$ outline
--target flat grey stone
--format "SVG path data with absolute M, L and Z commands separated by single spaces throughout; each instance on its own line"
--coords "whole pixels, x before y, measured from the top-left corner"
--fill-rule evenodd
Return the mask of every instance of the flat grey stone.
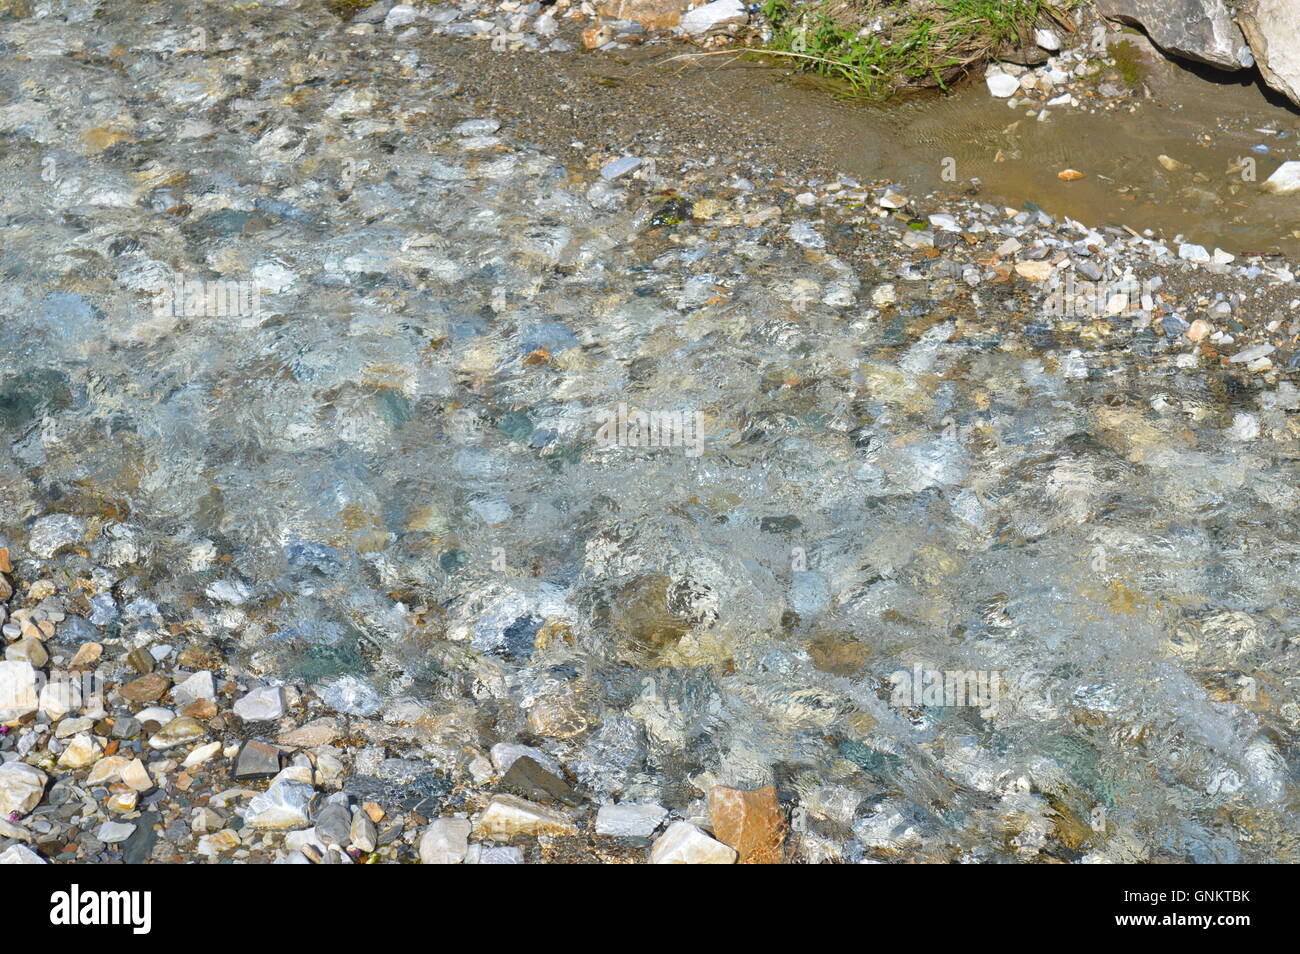
M 603 805 L 598 811 L 595 824 L 596 834 L 617 837 L 650 837 L 668 815 L 667 810 L 661 806 L 653 804 L 625 805 Z

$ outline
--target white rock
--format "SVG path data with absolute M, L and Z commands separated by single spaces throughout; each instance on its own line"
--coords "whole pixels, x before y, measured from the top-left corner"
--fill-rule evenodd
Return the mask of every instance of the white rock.
M 317 694 L 328 707 L 340 712 L 360 716 L 370 716 L 375 714 L 382 708 L 382 699 L 377 691 L 359 678 L 349 675 L 345 675 L 317 687 Z
M 598 811 L 595 824 L 596 834 L 620 837 L 649 837 L 658 827 L 667 815 L 667 810 L 657 804 L 643 804 L 637 805 L 623 804 L 621 805 L 602 805 Z
M 81 705 L 79 686 L 67 680 L 59 679 L 49 681 L 41 688 L 39 698 L 39 709 L 52 721 L 57 722 Z
M 683 14 L 680 20 L 680 29 L 691 35 L 701 35 L 726 26 L 747 23 L 748 15 L 745 5 L 739 0 L 716 0 Z
M 613 181 L 638 169 L 642 165 L 642 161 L 639 157 L 625 156 L 606 163 L 600 170 L 601 177 L 608 181 Z
M 211 858 L 238 847 L 241 843 L 238 833 L 229 829 L 224 829 L 217 832 L 200 837 L 196 846 L 196 852 L 205 857 Z
M 931 225 L 944 231 L 953 232 L 961 232 L 961 227 L 958 221 L 952 215 L 940 213 L 929 216 L 929 221 Z
M 99 760 L 103 753 L 103 748 L 95 738 L 89 733 L 82 733 L 73 737 L 59 757 L 58 762 L 59 767 L 71 769 L 77 769 L 84 768 L 93 764 Z
M 176 718 L 176 714 L 174 710 L 163 707 L 150 707 L 137 712 L 134 717 L 141 723 L 151 721 L 155 721 L 160 725 L 165 726 Z
M 540 36 L 545 37 L 553 36 L 558 30 L 558 25 L 552 13 L 548 11 L 537 18 L 533 26 L 534 31 Z
M 655 843 L 651 851 L 650 864 L 734 864 L 738 855 L 733 849 L 715 840 L 691 823 L 679 821 L 669 826 L 667 830 Z
M 34 852 L 22 845 L 14 845 L 0 853 L 0 865 L 29 864 L 47 864 L 47 862 Z
M 506 841 L 517 835 L 560 834 L 574 834 L 577 828 L 566 813 L 510 795 L 497 795 L 492 798 L 475 823 L 474 830 L 476 834 L 493 840 Z
M 468 848 L 468 840 L 472 827 L 469 819 L 451 818 L 444 818 L 433 821 L 422 834 L 418 844 L 418 853 L 422 864 L 458 864 L 465 860 Z
M 287 829 L 304 827 L 308 824 L 307 809 L 314 792 L 313 785 L 277 776 L 268 789 L 250 800 L 245 818 L 247 823 L 258 829 Z
M 130 761 L 124 757 L 115 755 L 102 758 L 92 767 L 85 779 L 86 786 L 109 785 L 122 781 L 122 771 Z
M 452 129 L 453 134 L 467 137 L 490 136 L 498 131 L 501 126 L 500 120 L 490 117 L 463 120 Z
M 267 261 L 257 264 L 252 271 L 252 276 L 256 286 L 259 290 L 271 294 L 278 294 L 291 288 L 297 283 L 297 276 L 293 271 L 274 261 Z M 161 656 L 156 656 L 157 650 L 161 649 L 169 651 L 170 647 L 155 647 L 149 651 L 160 661 L 166 657 L 166 652 Z
M 1283 163 L 1261 186 L 1267 192 L 1282 195 L 1287 195 L 1300 192 L 1300 161 L 1292 160 Z
M 116 844 L 124 841 L 131 836 L 136 829 L 136 824 L 124 822 L 113 822 L 109 821 L 101 825 L 94 835 L 105 844 Z
M 477 843 L 470 846 L 464 864 L 524 864 L 523 852 L 518 848 L 510 846 L 493 846 Z
M 1229 435 L 1234 439 L 1240 441 L 1248 441 L 1253 440 L 1259 436 L 1260 430 L 1258 420 L 1254 415 L 1239 411 L 1234 417 L 1233 423 L 1229 429 Z
M 241 581 L 219 580 L 209 585 L 205 590 L 205 594 L 215 601 L 241 606 L 251 595 L 251 589 Z M 373 106 L 373 102 L 365 98 L 368 94 L 364 91 L 350 90 L 331 108 L 331 113 L 337 108 L 344 112 L 363 113 L 369 112 Z
M 1205 263 L 1211 261 L 1211 256 L 1204 246 L 1187 243 L 1179 244 L 1178 251 L 1178 258 L 1194 263 Z
M 7 660 L 0 663 L 0 723 L 15 721 L 37 710 L 40 702 L 36 685 L 36 671 L 29 662 Z
M 391 30 L 414 23 L 417 15 L 416 9 L 410 5 L 402 4 L 396 4 L 389 11 L 384 21 L 384 28 Z
M 215 700 L 216 691 L 212 673 L 208 671 L 200 671 L 191 675 L 187 679 L 173 687 L 171 691 L 171 698 L 174 703 L 182 708 L 190 703 L 200 700 Z
M 1018 78 L 1005 73 L 1000 70 L 991 69 L 986 72 L 985 81 L 992 96 L 999 98 L 1008 98 L 1020 89 L 1020 82 Z
M 285 710 L 285 697 L 283 688 L 278 686 L 268 686 L 254 689 L 236 701 L 233 707 L 234 713 L 245 722 L 273 720 L 281 718 Z
M 1037 45 L 1043 49 L 1052 52 L 1060 51 L 1062 45 L 1060 37 L 1052 30 L 1043 28 L 1035 29 L 1034 39 Z
M 221 750 L 221 742 L 216 741 L 199 746 L 194 749 L 183 761 L 182 766 L 186 768 L 192 767 L 203 763 L 209 760 Z
M 529 757 L 548 770 L 557 775 L 562 775 L 561 767 L 558 762 L 551 756 L 537 748 L 520 744 L 503 742 L 494 744 L 491 748 L 489 753 L 493 767 L 500 774 L 505 774 L 519 757 Z
M 349 835 L 350 844 L 364 852 L 372 852 L 376 849 L 377 835 L 376 827 L 364 810 L 358 807 L 353 812 Z
M 53 557 L 59 550 L 72 546 L 81 540 L 86 530 L 84 521 L 77 517 L 65 514 L 55 514 L 38 519 L 32 526 L 28 536 L 28 548 L 33 555 L 46 559 Z M 125 207 L 131 207 L 134 203 L 134 197 L 128 197 Z
M 826 248 L 826 240 L 816 229 L 812 222 L 804 220 L 792 222 L 788 230 L 791 240 L 804 247 L 816 250 Z
M 323 855 L 328 852 L 328 845 L 318 837 L 315 827 L 311 827 L 297 831 L 286 833 L 284 840 L 285 845 L 288 850 L 302 852 L 304 848 L 310 846 Z
M 12 814 L 23 816 L 27 815 L 39 804 L 47 779 L 46 774 L 34 767 L 22 762 L 8 762 L 0 766 L 0 816 L 7 817 Z
M 1272 344 L 1261 344 L 1246 349 L 1235 354 L 1229 358 L 1229 361 L 1235 363 L 1248 363 L 1258 359 L 1272 354 L 1276 349 Z

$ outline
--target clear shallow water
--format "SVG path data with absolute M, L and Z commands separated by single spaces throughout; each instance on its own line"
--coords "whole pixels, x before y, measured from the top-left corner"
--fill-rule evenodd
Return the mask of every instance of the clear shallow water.
M 827 251 L 785 241 L 791 220 L 745 225 L 764 200 L 714 185 L 719 206 L 684 224 L 638 186 L 603 185 L 486 127 L 462 128 L 426 115 L 443 88 L 436 62 L 337 51 L 390 41 L 328 34 L 316 8 L 257 11 L 246 20 L 205 6 L 209 56 L 166 52 L 189 36 L 172 10 L 93 22 L 88 5 L 67 7 L 69 17 L 0 24 L 9 59 L 0 114 L 6 189 L 0 305 L 0 522 L 19 550 L 93 581 L 97 626 L 144 644 L 180 621 L 238 651 L 254 669 L 313 682 L 334 705 L 371 715 L 413 698 L 432 720 L 418 756 L 463 772 L 467 745 L 540 738 L 597 800 L 651 798 L 682 809 L 714 783 L 779 786 L 808 859 L 1296 861 L 1292 799 L 1300 708 L 1295 701 L 1295 392 L 1237 371 L 1176 370 L 1155 335 L 1120 328 L 1100 346 L 1036 319 L 1026 298 L 907 264 L 896 303 L 874 307 L 869 293 L 897 267 L 859 270 Z M 914 668 L 1000 673 L 996 707 L 891 705 L 891 675 Z M 704 415 L 704 448 L 602 446 L 601 415 L 617 407 Z M 154 290 L 178 277 L 256 286 L 261 314 L 158 314 Z M 817 246 L 813 224 L 793 232 Z

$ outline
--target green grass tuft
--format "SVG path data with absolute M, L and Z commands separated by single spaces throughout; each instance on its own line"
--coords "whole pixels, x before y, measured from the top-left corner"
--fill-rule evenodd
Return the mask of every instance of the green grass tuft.
M 901 9 L 896 0 L 861 0 L 847 4 L 824 0 L 802 3 L 791 0 L 766 0 L 762 11 L 774 30 L 767 51 L 795 59 L 802 67 L 845 82 L 867 95 L 879 97 L 905 87 L 931 85 L 946 88 L 947 83 L 1002 45 L 1015 42 L 1041 20 L 1056 16 L 1075 0 L 1053 3 L 1044 0 L 921 0 Z M 862 28 L 880 14 L 886 15 L 892 23 L 878 34 Z

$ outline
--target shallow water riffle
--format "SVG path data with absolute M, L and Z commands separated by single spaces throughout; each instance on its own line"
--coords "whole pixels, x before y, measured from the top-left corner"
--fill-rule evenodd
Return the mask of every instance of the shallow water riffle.
M 181 623 L 242 654 L 251 670 L 305 682 L 345 713 L 381 715 L 413 700 L 425 715 L 424 757 L 459 772 L 475 746 L 528 739 L 560 755 L 591 799 L 655 800 L 681 812 L 716 784 L 778 786 L 807 859 L 1297 861 L 1295 818 L 1297 481 L 1296 388 L 1239 366 L 1175 362 L 1169 341 L 1140 321 L 1059 322 L 1043 317 L 1037 289 L 882 243 L 867 227 L 838 234 L 793 204 L 773 211 L 747 183 L 669 201 L 664 178 L 607 182 L 514 141 L 491 120 L 458 127 L 422 112 L 427 97 L 451 96 L 421 58 L 342 86 L 289 83 L 293 70 L 333 69 L 310 53 L 345 40 L 322 29 L 298 56 L 272 54 L 287 25 L 268 14 L 249 29 L 267 43 L 216 61 L 157 54 L 164 27 L 38 22 L 3 25 L 6 44 L 81 40 L 84 56 L 39 55 L 11 73 L 6 114 L 4 276 L 0 289 L 0 523 L 28 579 L 54 568 L 83 583 L 94 628 L 145 645 Z M 969 697 L 932 693 L 931 673 L 973 673 Z M 837 252 L 846 235 L 876 256 L 864 266 Z M 1054 222 L 1041 232 L 1064 246 L 1080 237 Z

